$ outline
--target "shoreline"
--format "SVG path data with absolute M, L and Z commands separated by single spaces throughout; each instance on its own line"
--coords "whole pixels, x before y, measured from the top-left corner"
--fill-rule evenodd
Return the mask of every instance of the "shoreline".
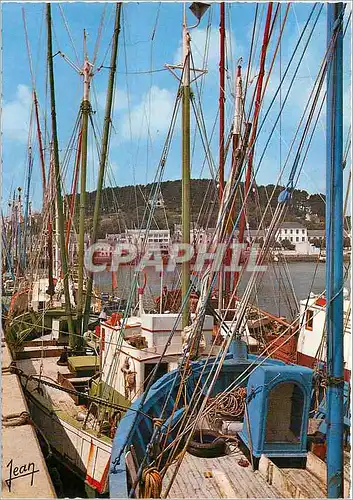
M 326 256 L 325 258 L 324 256 L 325 260 L 320 260 L 318 259 L 318 255 L 292 255 L 281 254 L 277 255 L 277 254 L 273 255 L 272 262 L 277 262 L 273 260 L 273 256 L 285 258 L 287 262 L 316 262 L 318 261 L 323 263 L 324 265 L 326 262 Z M 343 261 L 347 263 L 350 259 L 350 254 L 344 254 L 343 257 Z M 278 262 L 280 262 L 279 258 Z

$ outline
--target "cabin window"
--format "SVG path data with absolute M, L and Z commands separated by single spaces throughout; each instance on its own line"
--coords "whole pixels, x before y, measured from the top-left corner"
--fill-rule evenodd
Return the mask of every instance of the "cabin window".
M 288 443 L 297 443 L 300 441 L 304 407 L 304 396 L 303 392 L 299 386 L 292 382 L 285 382 L 277 385 L 270 391 L 268 399 L 268 404 L 266 424 L 265 443 L 283 442 Z
M 144 389 L 145 391 L 150 380 L 152 371 L 153 371 L 156 365 L 156 363 L 145 363 L 144 384 Z M 154 382 L 156 381 L 168 372 L 168 363 L 160 363 L 160 364 L 154 376 Z
M 313 311 L 309 309 L 309 310 L 306 311 L 306 329 L 312 331 L 313 329 Z

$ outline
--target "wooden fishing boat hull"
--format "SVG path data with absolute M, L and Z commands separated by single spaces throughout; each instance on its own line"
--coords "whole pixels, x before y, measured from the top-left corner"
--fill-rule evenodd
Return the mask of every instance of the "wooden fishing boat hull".
M 63 317 L 64 311 L 59 309 L 47 310 L 45 317 L 40 313 L 29 311 L 12 319 L 7 326 L 6 331 L 7 338 L 11 339 L 15 362 L 14 370 L 18 372 L 28 405 L 31 417 L 40 436 L 44 436 L 50 450 L 63 465 L 82 479 L 90 490 L 94 490 L 97 496 L 107 492 L 107 477 L 111 452 L 111 439 L 104 435 L 99 435 L 88 426 L 84 428 L 82 419 L 77 420 L 68 409 L 75 405 L 73 398 L 64 392 L 61 397 L 59 389 L 53 389 L 57 395 L 54 399 L 46 393 L 47 387 L 31 377 L 42 378 L 55 384 L 74 388 L 70 383 L 65 383 L 65 377 L 60 377 L 60 369 L 64 369 L 56 364 L 63 350 L 63 341 L 55 338 L 51 340 L 46 337 L 53 337 L 53 321 Z M 45 334 L 42 339 L 39 335 L 40 331 Z M 32 325 L 30 329 L 24 328 L 28 324 Z M 80 411 L 80 406 L 77 406 L 77 415 Z M 46 369 L 50 363 L 50 372 Z
M 174 372 L 166 375 L 152 386 L 143 402 L 138 400 L 133 404 L 132 409 L 140 409 L 143 413 L 137 413 L 129 410 L 121 422 L 113 444 L 110 474 L 110 492 L 111 498 L 124 497 L 128 496 L 136 474 L 143 461 L 145 454 L 145 450 L 154 431 L 152 417 L 158 418 L 160 408 L 166 408 L 163 419 L 162 436 L 166 433 L 166 446 L 174 440 L 174 433 L 178 434 L 178 426 L 181 421 L 186 406 L 184 399 L 174 407 L 175 402 L 174 398 L 178 385 L 178 374 Z M 303 408 L 303 424 L 300 441 L 293 445 L 282 443 L 283 457 L 307 457 L 306 440 L 306 420 L 309 416 L 311 385 L 311 371 L 293 366 L 288 366 L 277 360 L 269 359 L 265 361 L 250 355 L 246 358 L 232 359 L 232 355 L 228 354 L 212 393 L 212 397 L 226 389 L 231 381 L 238 380 L 240 374 L 246 372 L 250 363 L 258 363 L 262 365 L 259 372 L 255 369 L 253 377 L 262 377 L 261 373 L 268 373 L 267 378 L 274 384 L 272 388 L 268 387 L 265 391 L 255 391 L 255 395 L 268 391 L 268 396 L 262 396 L 264 404 L 263 408 L 266 415 L 268 406 L 265 402 L 276 385 L 281 390 L 285 381 L 294 385 L 306 377 L 305 394 L 305 402 Z M 169 498 L 179 497 L 205 498 L 204 493 L 207 489 L 205 477 L 213 476 L 201 474 L 195 490 L 190 493 L 193 485 L 186 477 L 187 472 L 184 466 L 183 473 L 179 474 L 177 484 L 179 495 L 170 491 Z M 265 422 L 258 411 L 254 411 L 252 418 L 259 419 L 251 425 L 251 433 L 253 437 L 253 444 L 251 448 L 256 456 L 263 457 L 262 449 L 256 450 L 253 446 L 258 438 L 259 447 L 265 446 L 263 439 Z M 202 362 L 195 362 L 192 372 L 195 379 L 185 382 L 185 398 L 192 397 L 194 384 L 198 377 L 198 373 L 202 374 L 202 379 L 206 384 L 207 374 L 212 367 L 212 362 L 206 364 L 206 370 L 202 368 Z M 282 456 L 280 449 L 269 446 L 265 453 L 266 457 Z M 278 416 L 272 419 L 275 433 L 281 420 L 281 406 L 277 406 Z M 237 453 L 234 459 L 226 455 L 223 460 L 233 461 L 232 467 L 238 467 L 238 458 L 243 455 Z M 205 473 L 205 467 L 209 470 L 217 466 L 214 458 L 208 469 L 204 458 L 200 458 L 202 462 L 200 466 Z M 241 382 L 241 386 L 251 387 L 254 379 Z M 269 493 L 271 497 L 275 493 L 265 489 L 269 482 L 264 482 L 262 492 Z M 173 473 L 173 466 L 171 472 L 166 472 L 164 479 L 170 479 Z M 194 476 L 196 473 L 195 458 L 191 457 L 193 466 Z M 266 387 L 260 378 L 256 380 L 260 387 Z M 278 492 L 274 496 L 289 496 L 288 492 L 282 493 Z M 243 486 L 249 486 L 249 477 Z M 228 465 L 228 471 L 235 472 Z M 253 476 L 253 481 L 257 481 L 257 476 Z M 213 497 L 211 492 L 207 497 Z M 174 429 L 172 433 L 167 429 Z M 274 411 L 276 407 L 270 406 Z M 182 489 L 190 487 L 187 491 Z M 200 488 L 206 488 L 201 492 Z M 247 495 L 237 497 L 242 498 Z
M 26 389 L 26 396 L 31 416 L 35 424 L 45 436 L 50 446 L 51 451 L 59 461 L 71 471 L 78 475 L 86 484 L 90 488 L 100 495 L 107 491 L 107 482 L 111 452 L 112 441 L 108 437 L 99 438 L 92 432 L 82 429 L 82 424 L 76 421 L 57 408 L 50 408 L 47 400 L 39 395 L 32 392 L 30 393 Z

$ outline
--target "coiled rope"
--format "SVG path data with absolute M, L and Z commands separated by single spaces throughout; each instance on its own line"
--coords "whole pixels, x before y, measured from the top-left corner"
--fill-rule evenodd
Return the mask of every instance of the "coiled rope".
M 24 411 L 20 413 L 11 414 L 2 417 L 2 423 L 3 427 L 13 427 L 25 425 L 31 423 L 30 416 L 28 412 Z
M 238 387 L 226 393 L 222 399 L 217 401 L 216 397 L 209 400 L 209 404 L 211 407 L 210 411 L 209 416 L 210 421 L 214 422 L 219 416 L 226 417 L 240 418 L 244 415 L 245 409 L 246 388 L 242 387 Z
M 162 489 L 162 478 L 157 468 L 152 467 L 144 470 L 142 474 L 142 481 L 141 488 L 142 498 L 160 498 Z

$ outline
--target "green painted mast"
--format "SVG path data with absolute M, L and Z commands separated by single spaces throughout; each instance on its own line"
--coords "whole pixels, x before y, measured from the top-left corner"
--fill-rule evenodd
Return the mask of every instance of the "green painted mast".
M 190 93 L 190 36 L 187 28 L 186 13 L 186 7 L 184 4 L 183 29 L 183 63 L 182 86 L 182 243 L 185 245 L 190 245 Z M 188 292 L 190 284 L 190 263 L 188 259 L 182 263 L 182 302 L 184 306 L 182 313 L 182 328 L 186 327 L 189 323 L 189 303 Z
M 211 4 L 202 2 L 193 2 L 190 7 L 191 11 L 197 19 L 197 24 L 187 27 L 186 5 L 184 3 L 183 28 L 183 54 L 182 77 L 182 244 L 190 246 L 190 101 L 191 97 L 190 80 L 190 67 L 191 55 L 190 40 L 191 40 L 189 31 L 198 26 L 202 17 Z M 189 298 L 190 276 L 190 262 L 186 261 L 182 263 L 182 303 L 184 306 L 182 313 L 182 328 L 184 328 L 189 324 L 190 316 Z
M 55 90 L 53 64 L 52 37 L 51 4 L 47 2 L 46 9 L 47 27 L 48 33 L 47 37 L 48 51 L 47 57 L 48 61 L 51 108 L 52 129 L 53 141 L 53 148 L 54 166 L 56 185 L 58 220 L 58 227 L 62 269 L 64 286 L 65 308 L 68 322 L 68 326 L 70 338 L 70 347 L 74 347 L 75 343 L 75 335 L 71 309 L 69 285 L 68 269 L 65 242 L 65 231 L 64 224 L 63 201 L 61 191 L 61 180 L 58 143 L 55 101 Z
M 113 95 L 115 80 L 118 45 L 118 40 L 120 29 L 120 20 L 122 4 L 119 2 L 116 6 L 116 10 L 114 32 L 112 46 L 110 65 L 110 71 L 105 112 L 104 124 L 102 141 L 102 145 L 96 195 L 94 211 L 92 235 L 91 238 L 91 245 L 95 243 L 97 239 L 98 226 L 100 218 L 100 213 L 101 197 L 108 154 L 109 138 L 111 126 L 111 115 L 113 100 Z M 86 331 L 91 305 L 91 297 L 93 285 L 93 274 L 89 273 L 87 282 L 86 297 L 83 324 L 83 331 Z
M 82 335 L 84 331 L 82 328 L 84 296 L 83 292 L 84 272 L 85 231 L 86 186 L 87 168 L 87 155 L 88 133 L 88 122 L 91 110 L 91 107 L 89 98 L 91 77 L 92 77 L 92 66 L 88 60 L 86 46 L 86 34 L 84 31 L 84 43 L 85 51 L 84 58 L 83 75 L 84 79 L 83 86 L 83 98 L 81 106 L 82 116 L 82 138 L 80 184 L 79 228 L 78 249 L 78 283 L 77 306 L 77 325 L 76 348 L 79 349 L 82 347 Z

